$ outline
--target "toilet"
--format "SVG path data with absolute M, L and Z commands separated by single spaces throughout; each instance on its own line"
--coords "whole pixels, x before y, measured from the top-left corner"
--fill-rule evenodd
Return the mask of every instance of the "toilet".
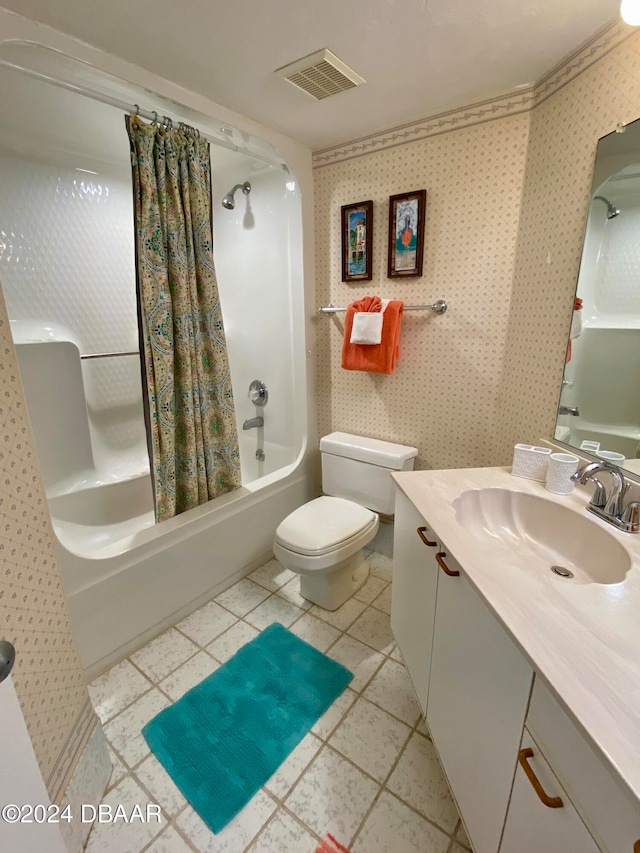
M 389 516 L 394 514 L 395 489 L 390 472 L 413 470 L 417 448 L 340 432 L 335 432 L 320 439 L 323 495 L 298 508 L 284 519 L 276 531 L 273 548 L 274 555 L 286 568 L 300 575 L 300 592 L 303 597 L 327 610 L 336 610 L 366 582 L 370 569 L 364 558 L 363 549 L 376 535 L 379 525 L 379 513 Z

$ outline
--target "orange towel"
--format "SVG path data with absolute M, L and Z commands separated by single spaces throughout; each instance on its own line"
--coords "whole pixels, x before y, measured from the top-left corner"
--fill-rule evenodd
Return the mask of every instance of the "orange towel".
M 375 305 L 381 303 L 378 296 L 364 298 L 348 305 L 346 313 L 341 364 L 343 369 L 389 374 L 393 374 L 399 355 L 399 342 L 402 314 L 404 306 L 403 301 L 390 301 L 385 311 L 382 332 L 382 342 L 378 345 L 362 345 L 350 343 L 354 314 L 360 311 L 379 310 Z
M 338 842 L 332 834 L 328 833 L 326 837 L 321 840 L 320 844 L 314 853 L 349 853 L 349 851 L 342 845 Z

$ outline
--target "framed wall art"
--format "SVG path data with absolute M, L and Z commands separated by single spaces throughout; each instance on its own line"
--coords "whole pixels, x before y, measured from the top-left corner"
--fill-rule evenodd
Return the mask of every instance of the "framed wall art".
M 420 190 L 407 193 L 390 196 L 389 204 L 388 278 L 422 276 L 424 242 L 424 229 L 426 198 L 426 190 Z
M 363 281 L 368 281 L 372 279 L 373 202 L 369 200 L 341 207 L 342 263 L 342 281 L 348 282 Z

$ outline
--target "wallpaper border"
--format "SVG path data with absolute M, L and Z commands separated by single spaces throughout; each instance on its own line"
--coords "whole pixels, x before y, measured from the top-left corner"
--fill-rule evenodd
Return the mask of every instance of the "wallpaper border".
M 635 33 L 636 29 L 625 25 L 617 16 L 568 55 L 549 72 L 533 85 L 520 88 L 506 94 L 443 112 L 314 152 L 312 156 L 313 169 L 319 168 L 461 129 L 530 111 L 582 73 Z

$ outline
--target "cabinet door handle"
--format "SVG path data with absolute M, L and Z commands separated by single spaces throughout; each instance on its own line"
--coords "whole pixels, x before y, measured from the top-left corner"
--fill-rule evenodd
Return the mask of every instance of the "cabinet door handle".
M 425 535 L 427 528 L 425 527 L 418 527 L 417 532 L 420 538 L 424 544 L 428 546 L 433 547 L 437 546 L 437 542 L 429 540 Z
M 534 754 L 532 748 L 522 748 L 518 754 L 518 760 L 530 782 L 542 803 L 549 808 L 559 808 L 563 807 L 563 800 L 559 797 L 550 797 L 544 790 L 540 782 L 528 762 L 528 759 L 532 758 Z
M 447 553 L 439 551 L 435 556 L 437 561 L 439 565 L 448 576 L 453 577 L 457 577 L 461 574 L 459 571 L 450 569 L 446 564 L 443 558 Z

